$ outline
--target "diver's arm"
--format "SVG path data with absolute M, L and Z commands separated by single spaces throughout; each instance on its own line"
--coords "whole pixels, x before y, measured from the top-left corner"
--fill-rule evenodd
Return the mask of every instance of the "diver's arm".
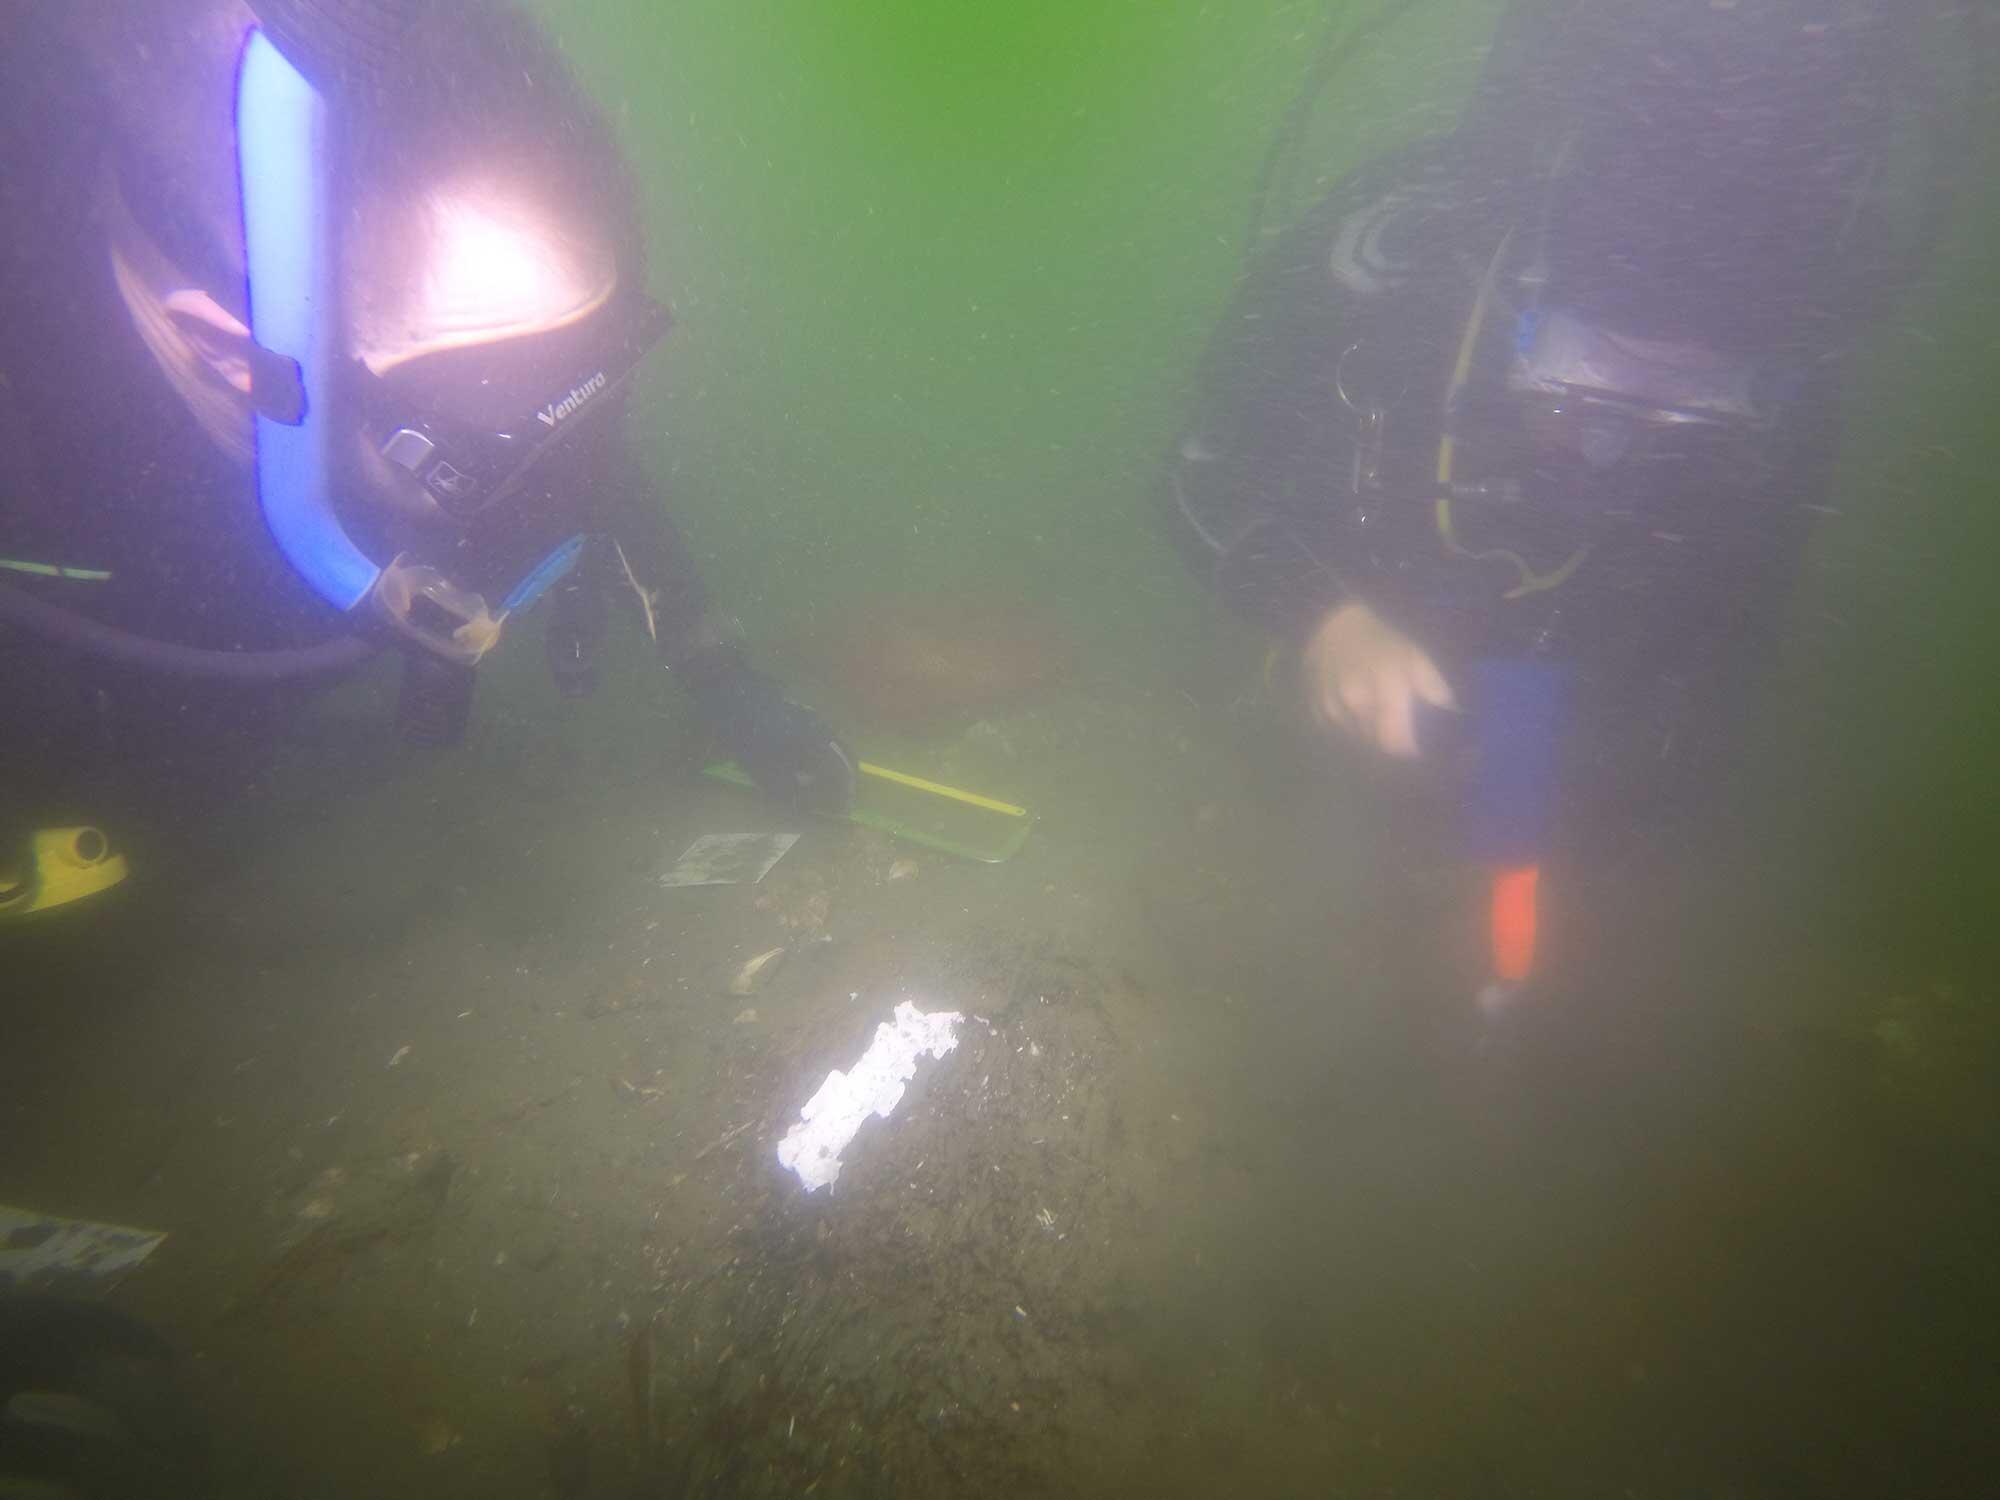
M 1343 477 L 1327 459 L 1329 447 L 1350 451 L 1338 426 L 1347 415 L 1332 392 L 1342 329 L 1324 267 L 1328 228 L 1322 213 L 1286 232 L 1251 265 L 1206 350 L 1198 372 L 1193 415 L 1168 463 L 1162 509 L 1168 532 L 1197 576 L 1209 583 L 1233 613 L 1281 639 L 1297 643 L 1323 612 L 1349 593 L 1326 543 L 1333 488 Z
M 711 608 L 694 560 L 666 511 L 662 496 L 623 441 L 606 444 L 594 458 L 597 544 L 591 549 L 590 574 L 578 587 L 629 598 L 639 607 L 663 663 L 685 690 L 724 751 L 735 758 L 763 791 L 785 802 L 820 810 L 844 808 L 854 791 L 853 759 L 819 714 L 787 698 L 778 683 L 750 665 L 733 621 Z
M 1505 198 L 1482 175 L 1482 159 L 1454 134 L 1413 140 L 1349 172 L 1320 201 L 1252 258 L 1202 357 L 1191 419 L 1170 466 L 1164 499 L 1169 528 L 1198 575 L 1208 579 L 1232 611 L 1296 647 L 1331 609 L 1372 592 L 1388 530 L 1402 531 L 1397 506 L 1364 471 L 1392 459 L 1385 444 L 1409 444 L 1437 379 L 1438 308 L 1465 294 L 1464 246 L 1490 247 L 1506 227 Z M 1375 434 L 1372 455 L 1363 430 Z
M 1416 706 L 1454 707 L 1451 690 L 1431 655 L 1398 625 L 1370 586 L 1379 569 L 1365 549 L 1379 544 L 1363 515 L 1397 503 L 1374 494 L 1362 476 L 1364 414 L 1379 404 L 1406 422 L 1409 405 L 1396 399 L 1423 376 L 1421 336 L 1410 311 L 1433 294 L 1427 288 L 1447 267 L 1429 236 L 1389 247 L 1394 266 L 1385 269 L 1373 246 L 1358 250 L 1348 229 L 1405 183 L 1421 183 L 1443 209 L 1479 212 L 1474 195 L 1450 192 L 1467 169 L 1454 141 L 1420 141 L 1354 174 L 1252 267 L 1204 359 L 1197 416 L 1174 459 L 1168 481 L 1170 523 L 1184 550 L 1234 613 L 1267 631 L 1298 666 L 1302 696 L 1315 721 L 1395 756 L 1416 754 Z
M 1451 689 L 1430 654 L 1376 611 L 1342 571 L 1330 542 L 1337 533 L 1318 516 L 1295 514 L 1286 501 L 1305 485 L 1326 482 L 1307 472 L 1283 476 L 1284 450 L 1229 452 L 1211 447 L 1198 426 L 1176 456 L 1169 479 L 1171 518 L 1190 557 L 1233 612 L 1264 629 L 1297 664 L 1301 694 L 1314 721 L 1394 757 L 1417 755 L 1416 718 L 1419 703 L 1447 710 L 1456 706 Z M 1334 501 L 1312 488 L 1321 505 Z M 1287 399 L 1267 391 L 1265 400 Z
M 585 497 L 585 528 L 597 539 L 584 565 L 577 568 L 577 588 L 593 590 L 618 607 L 635 610 L 665 664 L 673 668 L 696 653 L 717 635 L 714 625 L 705 623 L 710 603 L 695 560 L 668 513 L 662 493 L 631 447 L 623 411 L 612 414 L 619 427 L 579 457 L 578 483 Z

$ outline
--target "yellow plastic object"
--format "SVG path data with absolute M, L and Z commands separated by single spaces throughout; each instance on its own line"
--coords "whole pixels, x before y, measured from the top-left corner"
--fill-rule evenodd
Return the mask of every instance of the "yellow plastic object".
M 1027 808 L 865 761 L 856 764 L 859 773 L 853 805 L 834 816 L 940 852 L 987 863 L 1000 863 L 1012 857 L 1024 844 L 1035 820 Z M 754 787 L 752 780 L 735 762 L 720 762 L 703 768 L 706 775 L 744 787 Z
M 113 575 L 105 570 L 19 559 L 0 558 L 0 570 L 12 571 L 39 577 L 64 579 L 78 581 L 109 581 Z
M 856 764 L 862 774 L 1014 818 L 1022 818 L 1028 815 L 1025 808 L 863 761 Z
M 25 876 L 10 887 L 0 883 L 0 918 L 25 916 L 95 895 L 121 883 L 130 873 L 124 856 L 112 852 L 104 833 L 90 826 L 35 830 L 30 839 L 30 867 Z

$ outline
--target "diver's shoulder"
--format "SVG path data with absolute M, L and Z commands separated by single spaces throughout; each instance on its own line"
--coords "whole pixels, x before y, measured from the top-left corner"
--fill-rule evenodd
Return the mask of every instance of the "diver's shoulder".
M 1313 213 L 1310 234 L 1334 282 L 1346 293 L 1364 299 L 1392 294 L 1448 268 L 1455 247 L 1467 242 L 1473 226 L 1493 216 L 1495 191 L 1492 181 L 1483 181 L 1460 137 L 1447 134 L 1420 138 L 1354 170 L 1332 189 Z

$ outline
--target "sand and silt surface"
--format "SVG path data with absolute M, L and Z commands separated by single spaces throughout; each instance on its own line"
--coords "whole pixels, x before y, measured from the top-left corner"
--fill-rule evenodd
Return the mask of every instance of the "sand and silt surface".
M 1658 942 L 1661 929 L 1716 920 L 1699 901 L 1637 903 L 1628 976 L 1498 1036 L 1467 1009 L 1449 879 L 1419 856 L 1385 862 L 1381 816 L 1229 694 L 1081 676 L 985 719 L 901 744 L 921 770 L 1034 808 L 1036 833 L 1008 863 L 975 865 L 842 825 L 799 820 L 688 770 L 699 757 L 659 702 L 612 693 L 575 711 L 495 694 L 466 747 L 426 760 L 381 745 L 382 682 L 316 705 L 258 787 L 95 916 L 35 932 L 8 1009 L 6 1200 L 170 1231 L 165 1247 L 115 1294 L 179 1345 L 225 1495 L 1823 1494 L 1928 1440 L 1908 1347 L 1922 1308 L 1902 1303 L 1852 1323 L 1861 1288 L 1938 1272 L 1908 1228 L 1954 1201 L 1923 1164 L 1980 1146 L 1956 1116 L 1898 1100 L 1896 1057 L 1917 1068 L 1951 997 L 1899 998 L 1898 1030 L 1817 1028 L 1715 999 L 1732 957 Z M 776 1146 L 829 1069 L 850 1067 L 898 1001 L 965 1015 L 954 1052 L 920 1067 L 895 1115 L 863 1128 L 834 1187 L 809 1194 L 777 1161 Z M 665 890 L 658 876 L 701 833 L 790 830 L 803 836 L 760 884 Z M 786 949 L 747 994 L 730 990 L 746 959 Z

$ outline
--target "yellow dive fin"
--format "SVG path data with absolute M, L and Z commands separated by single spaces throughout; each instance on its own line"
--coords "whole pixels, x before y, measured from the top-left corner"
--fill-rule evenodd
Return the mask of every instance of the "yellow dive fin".
M 130 873 L 124 855 L 113 853 L 103 832 L 87 826 L 36 830 L 31 836 L 28 868 L 24 872 L 0 870 L 0 919 L 25 916 L 94 895 L 121 883 Z

